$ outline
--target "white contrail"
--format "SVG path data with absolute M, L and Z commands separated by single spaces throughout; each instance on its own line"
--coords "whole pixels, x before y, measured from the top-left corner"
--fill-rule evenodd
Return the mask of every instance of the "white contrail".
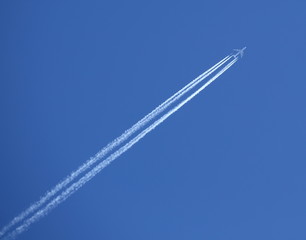
M 74 193 L 95 176 L 103 169 L 122 154 L 132 147 L 135 144 L 169 117 L 183 106 L 202 91 L 215 80 L 238 60 L 238 58 L 235 58 L 222 69 L 213 77 L 201 87 L 196 91 L 165 114 L 144 130 L 122 147 L 112 154 L 106 159 L 91 170 L 76 182 L 74 183 L 59 195 L 55 198 L 42 209 L 36 212 L 33 216 L 23 222 L 25 223 L 18 227 L 4 239 L 6 240 L 15 238 L 18 235 L 28 229 L 30 225 L 37 221 L 42 217 L 48 214 L 52 209 L 56 207 Z
M 9 223 L 1 229 L 0 233 L 0 237 L 4 235 L 11 228 L 39 208 L 44 204 L 58 192 L 69 184 L 82 173 L 85 171 L 116 147 L 118 146 L 126 140 L 133 134 L 163 111 L 172 104 L 179 99 L 185 94 L 198 84 L 228 61 L 231 57 L 233 56 L 229 55 L 199 76 L 184 87 L 156 108 L 135 124 L 129 129 L 125 131 L 122 135 L 114 140 L 101 150 L 93 157 L 88 160 L 82 165 L 54 187 L 36 202 L 17 216 Z

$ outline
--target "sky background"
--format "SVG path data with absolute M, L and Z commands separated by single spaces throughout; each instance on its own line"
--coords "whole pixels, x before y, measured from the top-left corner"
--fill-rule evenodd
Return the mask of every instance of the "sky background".
M 82 189 L 19 237 L 24 240 L 106 239 L 110 240 L 129 239 L 179 239 L 241 240 L 274 239 L 306 239 L 306 199 L 306 105 L 306 5 L 306 1 L 241 1 L 209 0 L 167 1 L 77 0 L 29 1 L 2 0 L 0 4 L 0 158 L 0 226 L 4 225 L 105 145 L 198 75 L 237 48 L 247 47 L 244 57 L 203 92 L 98 175 Z

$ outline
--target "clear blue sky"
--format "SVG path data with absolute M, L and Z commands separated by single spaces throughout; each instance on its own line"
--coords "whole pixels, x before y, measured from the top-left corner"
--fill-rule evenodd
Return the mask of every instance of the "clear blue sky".
M 106 239 L 110 240 L 203 239 L 216 240 L 305 239 L 306 165 L 306 78 L 306 27 L 306 1 L 241 1 L 210 0 L 206 1 L 119 1 L 75 0 L 31 1 L 1 0 L 0 5 L 0 134 L 0 196 L 0 227 L 5 224 L 42 194 L 118 135 L 199 74 L 228 54 L 235 48 L 248 47 L 244 57 L 211 86 L 115 162 L 69 199 L 18 238 L 24 240 Z

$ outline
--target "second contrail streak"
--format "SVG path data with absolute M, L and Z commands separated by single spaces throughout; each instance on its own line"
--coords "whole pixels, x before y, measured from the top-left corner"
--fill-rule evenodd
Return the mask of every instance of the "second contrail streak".
M 42 217 L 48 214 L 52 210 L 74 193 L 95 176 L 103 169 L 113 161 L 129 149 L 146 135 L 167 119 L 169 117 L 183 106 L 202 91 L 222 74 L 235 63 L 239 59 L 235 57 L 235 59 L 230 62 L 223 68 L 213 77 L 201 87 L 188 97 L 161 117 L 131 140 L 122 147 L 112 154 L 102 162 L 100 163 L 81 178 L 76 182 L 69 187 L 56 197 L 49 203 L 45 207 L 38 211 L 31 217 L 24 221 L 22 225 L 18 227 L 8 235 L 5 239 L 11 239 L 15 237 L 29 228 L 29 226 L 37 221 Z
M 110 143 L 82 165 L 54 187 L 36 202 L 20 214 L 14 218 L 11 222 L 2 228 L 0 232 L 0 238 L 13 227 L 45 204 L 54 196 L 61 190 L 67 186 L 71 183 L 81 174 L 87 170 L 100 160 L 116 147 L 123 143 L 125 141 L 133 134 L 148 123 L 150 121 L 161 113 L 172 104 L 178 100 L 189 91 L 192 89 L 229 60 L 233 56 L 229 55 L 199 76 L 184 87 L 169 98 L 126 131 L 119 137 Z

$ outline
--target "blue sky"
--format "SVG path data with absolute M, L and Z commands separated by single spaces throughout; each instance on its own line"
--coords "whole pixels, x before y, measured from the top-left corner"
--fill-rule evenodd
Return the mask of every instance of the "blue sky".
M 305 177 L 306 157 L 305 59 L 306 55 L 305 1 L 107 1 L 30 1 L 13 1 L 3 0 L 0 4 L 0 106 L 1 110 L 0 127 L 0 186 L 1 190 L 0 221 L 1 227 L 106 144 L 195 77 L 231 52 L 233 48 L 248 47 L 244 57 L 212 85 L 121 157 L 68 200 L 18 238 L 23 239 L 176 239 L 242 239 L 305 239 L 306 209 Z

